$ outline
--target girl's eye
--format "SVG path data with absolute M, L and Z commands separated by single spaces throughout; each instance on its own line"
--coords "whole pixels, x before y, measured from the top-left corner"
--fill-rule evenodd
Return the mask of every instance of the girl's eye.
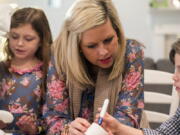
M 31 35 L 27 35 L 23 37 L 25 41 L 29 42 L 34 40 L 35 38 L 36 40 L 36 37 Z
M 25 40 L 29 42 L 35 39 L 33 38 L 25 38 Z
M 15 39 L 13 40 L 20 38 L 18 37 L 20 36 L 16 35 L 11 34 L 10 37 L 11 39 Z
M 108 44 L 109 43 L 113 40 L 114 36 L 113 36 L 109 38 L 108 38 L 103 41 L 104 44 Z

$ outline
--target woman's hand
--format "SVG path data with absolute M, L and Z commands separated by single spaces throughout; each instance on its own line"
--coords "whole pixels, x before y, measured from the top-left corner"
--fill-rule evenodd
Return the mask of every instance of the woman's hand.
M 102 125 L 101 125 L 107 132 L 108 130 L 109 135 L 128 135 L 126 134 L 131 135 L 143 135 L 143 134 L 142 130 L 136 129 L 137 128 L 133 128 L 129 126 L 122 124 L 112 116 L 110 114 L 106 113 L 103 119 Z M 100 115 L 99 116 L 99 112 L 96 116 L 95 122 L 97 122 Z M 100 112 L 101 109 L 97 110 Z
M 103 121 L 101 126 L 107 131 L 108 131 L 109 135 L 111 135 L 117 132 L 118 132 L 119 128 L 121 125 L 114 117 L 107 113 L 104 115 Z M 95 121 L 97 124 L 98 122 L 98 120 L 100 116 L 99 112 L 96 116 Z M 101 109 L 101 108 L 99 108 L 98 110 L 100 113 Z
M 38 120 L 32 115 L 25 115 L 21 117 L 16 124 L 17 124 L 21 131 L 23 131 L 23 132 L 28 134 L 33 135 L 37 134 L 38 129 L 36 124 L 36 120 Z
M 77 118 L 69 124 L 69 134 L 72 135 L 84 135 L 85 132 L 90 125 L 90 123 L 86 120 L 82 118 Z
M 0 121 L 0 129 L 2 129 L 8 126 L 6 125 L 8 124 L 4 123 L 1 119 Z

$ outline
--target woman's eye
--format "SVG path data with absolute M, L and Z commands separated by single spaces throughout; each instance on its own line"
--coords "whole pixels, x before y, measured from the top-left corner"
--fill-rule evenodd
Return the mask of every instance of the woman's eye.
M 109 43 L 113 40 L 113 36 L 109 38 L 108 38 L 103 41 L 104 44 L 108 44 Z
M 95 48 L 96 46 L 96 44 L 91 44 L 93 45 L 89 45 L 86 47 L 91 48 Z

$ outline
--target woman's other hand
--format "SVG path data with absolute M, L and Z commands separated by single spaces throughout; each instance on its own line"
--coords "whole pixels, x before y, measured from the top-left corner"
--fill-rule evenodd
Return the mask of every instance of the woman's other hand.
M 72 135 L 84 135 L 84 134 L 89 126 L 90 126 L 90 123 L 85 119 L 81 118 L 77 118 L 69 124 L 69 134 Z

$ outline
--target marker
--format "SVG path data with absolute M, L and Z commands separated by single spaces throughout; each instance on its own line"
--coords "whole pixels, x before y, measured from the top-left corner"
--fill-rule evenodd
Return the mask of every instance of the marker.
M 103 120 L 103 118 L 107 110 L 108 105 L 109 103 L 109 99 L 105 99 L 103 104 L 102 109 L 100 113 L 100 116 L 98 120 L 98 124 L 101 125 Z

